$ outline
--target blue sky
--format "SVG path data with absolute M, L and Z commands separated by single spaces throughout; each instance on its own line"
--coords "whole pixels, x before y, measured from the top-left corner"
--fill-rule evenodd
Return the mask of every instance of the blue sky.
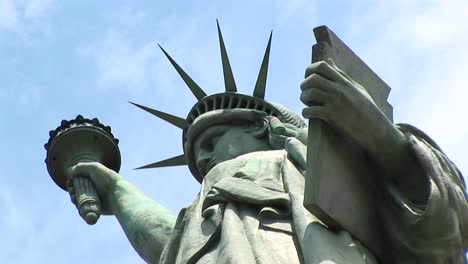
M 314 43 L 312 28 L 323 24 L 328 25 L 393 88 L 390 97 L 396 122 L 408 122 L 421 128 L 434 138 L 463 172 L 468 171 L 468 151 L 466 147 L 468 128 L 465 115 L 468 111 L 467 96 L 468 76 L 468 23 L 465 12 L 468 8 L 466 0 L 443 0 L 347 1 L 278 0 L 242 1 L 93 1 L 23 0 L 0 0 L 0 121 L 0 138 L 2 149 L 0 153 L 0 232 L 0 263 L 142 263 L 127 241 L 114 217 L 102 217 L 96 226 L 87 226 L 78 215 L 68 196 L 51 181 L 44 164 L 45 152 L 43 145 L 48 139 L 48 131 L 56 127 L 62 119 L 70 119 L 79 114 L 89 117 L 96 117 L 113 128 L 114 135 L 119 138 L 123 162 L 121 174 L 150 196 L 176 213 L 198 193 L 198 185 L 185 167 L 154 170 L 133 170 L 133 168 L 182 153 L 179 130 L 126 103 L 132 101 L 185 117 L 195 100 L 156 45 L 160 43 L 206 92 L 213 93 L 224 89 L 215 20 L 219 19 L 238 88 L 241 92 L 252 93 L 269 33 L 273 28 L 273 38 L 266 96 L 269 100 L 285 104 L 297 112 L 303 108 L 299 100 L 299 85 L 311 55 L 311 47 Z

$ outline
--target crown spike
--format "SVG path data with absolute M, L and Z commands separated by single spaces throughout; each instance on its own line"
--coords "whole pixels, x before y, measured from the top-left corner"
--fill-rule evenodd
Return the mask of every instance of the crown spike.
M 128 102 L 158 117 L 171 124 L 180 128 L 180 129 L 184 129 L 186 126 L 186 120 L 182 118 L 172 115 L 153 109 L 148 107 L 131 102 Z
M 179 166 L 183 165 L 187 165 L 187 163 L 184 154 L 178 156 L 167 159 L 153 163 L 141 167 L 135 168 L 138 169 L 157 168 L 164 167 Z
M 206 93 L 200 88 L 198 84 L 196 84 L 186 72 L 176 63 L 168 53 L 164 50 L 160 44 L 158 44 L 158 45 L 168 59 L 176 70 L 197 99 L 199 101 L 204 97 L 206 96 Z
M 230 64 L 225 46 L 222 35 L 218 20 L 216 20 L 217 24 L 218 34 L 221 53 L 223 71 L 225 84 L 225 88 L 226 92 L 237 92 L 237 90 L 234 78 Z
M 268 67 L 269 59 L 271 44 L 272 36 L 272 32 L 271 30 L 269 40 L 267 46 L 263 59 L 261 67 L 258 75 L 255 87 L 253 94 L 255 97 L 264 99 L 266 86 Z

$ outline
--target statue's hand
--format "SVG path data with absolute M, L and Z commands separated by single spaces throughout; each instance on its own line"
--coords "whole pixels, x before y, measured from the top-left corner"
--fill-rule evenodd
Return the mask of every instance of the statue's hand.
M 78 176 L 88 176 L 94 184 L 101 201 L 101 206 L 102 214 L 107 215 L 113 215 L 114 213 L 112 202 L 112 196 L 115 188 L 118 181 L 123 180 L 123 177 L 116 172 L 106 167 L 100 163 L 96 162 L 83 162 L 74 166 L 69 169 L 70 179 L 67 183 L 69 188 L 69 192 L 72 202 L 76 204 L 75 190 L 71 182 L 71 178 Z
M 322 61 L 311 64 L 307 67 L 304 80 L 301 85 L 301 101 L 309 107 L 304 108 L 302 113 L 305 118 L 318 118 L 337 128 L 352 138 L 366 149 L 369 145 L 381 141 L 374 137 L 384 136 L 389 129 L 393 129 L 393 125 L 379 109 L 367 91 L 334 64 L 333 60 L 329 59 L 326 61 Z

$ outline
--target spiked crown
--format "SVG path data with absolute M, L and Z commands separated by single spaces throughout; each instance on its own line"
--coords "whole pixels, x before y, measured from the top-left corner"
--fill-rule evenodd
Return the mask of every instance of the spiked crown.
M 207 95 L 158 43 L 158 45 L 178 73 L 194 95 L 198 101 L 192 108 L 185 119 L 157 110 L 138 104 L 131 102 L 130 103 L 176 126 L 183 130 L 182 137 L 184 150 L 184 154 L 137 168 L 138 169 L 174 166 L 187 165 L 195 178 L 201 183 L 204 175 L 200 175 L 195 163 L 195 158 L 191 146 L 190 135 L 194 128 L 201 119 L 214 119 L 229 116 L 235 119 L 254 119 L 260 116 L 275 116 L 283 122 L 291 124 L 301 128 L 305 127 L 305 124 L 300 117 L 285 107 L 278 104 L 269 102 L 264 100 L 271 43 L 272 37 L 272 32 L 270 34 L 267 46 L 259 73 L 252 96 L 238 93 L 226 50 L 218 21 L 217 25 L 221 54 L 225 86 L 225 92 L 209 95 Z

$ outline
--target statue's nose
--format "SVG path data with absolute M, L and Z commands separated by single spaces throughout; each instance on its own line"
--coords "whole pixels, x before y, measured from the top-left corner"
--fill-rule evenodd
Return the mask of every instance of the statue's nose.
M 201 150 L 198 156 L 196 163 L 198 169 L 201 174 L 205 174 L 207 165 L 213 157 L 211 152 L 208 152 L 204 150 Z

